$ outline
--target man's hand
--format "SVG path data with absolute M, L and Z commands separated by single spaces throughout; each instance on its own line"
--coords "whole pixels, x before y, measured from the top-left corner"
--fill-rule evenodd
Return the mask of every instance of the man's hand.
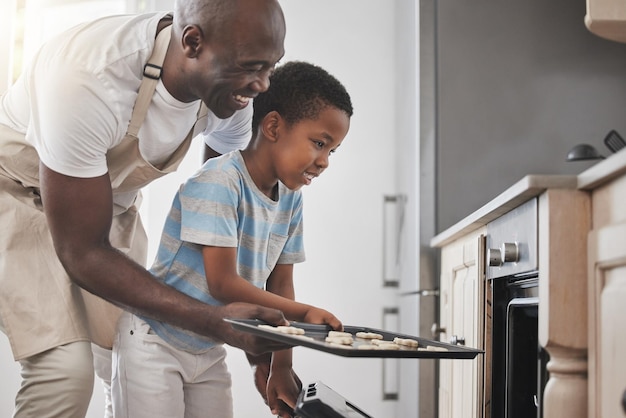
M 291 367 L 285 370 L 285 376 L 280 377 L 277 373 L 273 373 L 273 378 L 270 382 L 270 376 L 272 353 L 267 353 L 259 356 L 254 356 L 247 354 L 248 360 L 252 367 L 255 386 L 265 402 L 271 409 L 272 413 L 284 418 L 289 418 L 293 416 L 296 401 L 302 387 L 301 381 Z M 280 379 L 282 379 L 283 385 L 279 384 Z
M 270 353 L 266 353 L 256 356 L 246 353 L 249 362 L 252 368 L 255 387 L 263 399 L 266 404 L 268 404 L 267 391 L 267 382 L 269 378 L 272 354 Z
M 273 367 L 270 374 L 267 384 L 267 391 L 268 405 L 272 413 L 282 418 L 289 418 L 293 417 L 297 400 L 302 388 L 302 384 L 299 378 L 295 373 L 292 368 L 279 368 Z
M 215 313 L 220 320 L 221 324 L 214 322 L 218 329 L 214 332 L 223 342 L 230 345 L 241 349 L 253 355 L 258 355 L 272 351 L 283 350 L 293 346 L 260 337 L 248 333 L 239 331 L 232 328 L 231 324 L 223 320 L 224 318 L 243 319 L 259 319 L 275 326 L 284 325 L 289 325 L 281 311 L 246 303 L 237 302 L 222 306 Z

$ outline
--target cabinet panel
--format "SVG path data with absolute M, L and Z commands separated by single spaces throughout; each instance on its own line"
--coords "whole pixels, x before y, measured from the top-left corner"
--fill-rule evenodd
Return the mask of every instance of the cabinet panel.
M 623 322 L 626 315 L 626 237 L 626 222 L 608 226 L 592 232 L 589 238 L 590 272 L 589 340 L 590 346 L 589 354 L 590 410 L 589 417 L 626 417 L 626 413 L 621 404 L 626 388 L 626 359 L 624 355 L 626 344 L 626 329 Z
M 447 342 L 457 341 L 471 347 L 484 348 L 483 336 L 484 320 L 483 308 L 484 300 L 484 268 L 482 263 L 484 251 L 484 235 L 477 232 L 463 239 L 456 241 L 442 249 L 441 300 L 441 326 L 446 330 L 441 335 L 441 340 Z M 482 416 L 483 364 L 483 356 L 481 355 L 471 361 L 459 360 L 440 360 L 439 416 L 453 418 L 472 418 Z
M 602 416 L 609 416 L 613 417 L 626 416 L 619 403 L 626 388 L 626 362 L 623 355 L 626 344 L 626 333 L 623 322 L 626 317 L 626 306 L 624 302 L 626 298 L 626 264 L 622 266 L 605 271 L 605 284 L 601 295 L 600 320 L 602 327 L 599 343 L 600 369 L 600 387 L 602 411 Z M 604 371 L 611 371 L 611 373 L 601 373 Z

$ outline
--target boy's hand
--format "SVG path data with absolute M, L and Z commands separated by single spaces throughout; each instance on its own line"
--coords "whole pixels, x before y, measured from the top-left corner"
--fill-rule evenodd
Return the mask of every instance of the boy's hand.
M 328 324 L 333 330 L 338 331 L 343 331 L 343 326 L 341 322 L 331 313 L 325 310 L 314 307 L 311 307 L 306 313 L 303 319 L 304 322 L 314 324 Z

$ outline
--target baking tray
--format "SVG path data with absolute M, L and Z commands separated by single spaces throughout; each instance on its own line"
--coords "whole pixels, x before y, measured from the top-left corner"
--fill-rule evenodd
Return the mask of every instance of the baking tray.
M 225 318 L 235 329 L 294 346 L 301 346 L 345 357 L 376 358 L 406 358 L 445 359 L 472 359 L 484 351 L 458 345 L 454 345 L 409 335 L 360 326 L 350 326 L 344 325 L 344 331 L 352 334 L 354 341 L 352 345 L 339 347 L 324 341 L 331 328 L 327 325 L 319 325 L 297 322 L 290 322 L 291 326 L 303 329 L 305 332 L 304 336 L 312 339 L 296 335 L 282 333 L 266 329 L 258 326 L 266 323 L 256 319 L 239 319 Z M 356 332 L 369 332 L 381 334 L 386 341 L 392 341 L 395 337 L 412 339 L 418 341 L 418 348 L 403 347 L 399 350 L 369 349 L 359 349 L 359 345 L 370 344 L 370 340 L 355 337 Z M 429 347 L 446 350 L 444 351 L 432 351 L 427 349 Z

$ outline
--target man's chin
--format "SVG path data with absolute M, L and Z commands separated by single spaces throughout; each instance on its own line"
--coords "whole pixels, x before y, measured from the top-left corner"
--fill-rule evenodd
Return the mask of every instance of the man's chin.
M 235 112 L 234 110 L 230 109 L 226 110 L 222 108 L 218 109 L 215 109 L 209 108 L 215 116 L 219 118 L 220 119 L 226 119 L 232 117 Z

